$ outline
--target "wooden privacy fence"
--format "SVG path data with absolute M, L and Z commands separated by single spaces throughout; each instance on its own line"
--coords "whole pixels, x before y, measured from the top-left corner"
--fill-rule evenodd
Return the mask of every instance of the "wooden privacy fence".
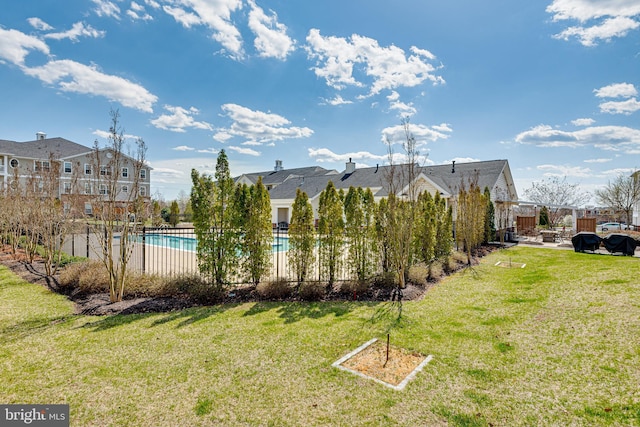
M 576 232 L 591 232 L 595 233 L 596 231 L 596 218 L 579 218 L 576 222 Z
M 521 235 L 526 235 L 530 234 L 534 232 L 536 227 L 536 216 L 516 216 L 517 233 Z

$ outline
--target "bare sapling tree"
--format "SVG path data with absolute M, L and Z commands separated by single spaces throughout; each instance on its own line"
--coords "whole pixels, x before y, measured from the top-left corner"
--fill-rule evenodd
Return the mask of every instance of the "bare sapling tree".
M 389 167 L 385 169 L 385 179 L 388 186 L 389 194 L 386 208 L 387 220 L 388 255 L 392 266 L 397 276 L 397 285 L 396 294 L 399 299 L 402 295 L 402 290 L 406 285 L 406 281 L 412 258 L 413 234 L 414 234 L 417 198 L 420 191 L 416 181 L 420 168 L 418 162 L 420 154 L 417 148 L 417 142 L 411 131 L 408 118 L 403 118 L 402 123 L 404 134 L 402 145 L 404 153 L 404 161 L 401 165 L 396 164 L 393 148 L 393 142 L 387 139 L 387 143 Z
M 633 208 L 640 200 L 640 183 L 638 179 L 638 175 L 634 174 L 629 176 L 620 173 L 613 182 L 608 182 L 607 186 L 601 189 L 596 190 L 596 196 L 599 204 L 612 208 L 617 212 L 624 213 L 627 226 L 632 223 Z
M 74 225 L 74 221 L 77 217 L 75 209 L 77 193 L 77 174 L 77 169 L 62 181 L 61 174 L 61 162 L 55 159 L 54 154 L 50 153 L 48 160 L 36 160 L 33 178 L 34 192 L 32 200 L 33 218 L 33 233 L 37 235 L 39 251 L 43 261 L 46 274 L 50 277 L 57 272 L 62 254 L 61 248 Z
M 109 276 L 110 301 L 114 302 L 123 300 L 130 260 L 137 242 L 137 234 L 143 226 L 147 212 L 146 191 L 142 192 L 142 184 L 146 177 L 145 161 L 147 146 L 141 138 L 136 138 L 133 151 L 129 151 L 129 146 L 120 123 L 120 116 L 118 110 L 110 110 L 111 122 L 106 146 L 101 148 L 96 141 L 91 154 L 91 176 L 89 184 L 92 195 L 89 200 L 95 220 L 90 223 L 98 244 L 97 252 L 100 254 Z

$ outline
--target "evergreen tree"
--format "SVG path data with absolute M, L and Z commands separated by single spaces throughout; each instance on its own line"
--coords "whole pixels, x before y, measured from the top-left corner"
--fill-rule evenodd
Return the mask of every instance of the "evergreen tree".
M 289 225 L 288 236 L 289 234 L 289 250 L 287 254 L 290 268 L 296 278 L 298 285 L 302 284 L 306 280 L 314 260 L 315 237 L 313 209 L 309 201 L 307 194 L 298 188 L 296 192 L 296 197 L 293 204 L 291 221 Z
M 244 233 L 242 243 L 242 251 L 245 256 L 243 267 L 246 275 L 250 278 L 251 282 L 257 285 L 261 279 L 268 271 L 270 266 L 269 263 L 272 250 L 272 238 L 271 207 L 269 194 L 262 181 L 262 177 L 259 177 L 257 183 L 251 187 L 249 191 L 248 208 L 245 210 L 246 216 L 243 226 Z
M 319 218 L 318 227 L 320 247 L 320 264 L 322 277 L 326 278 L 331 286 L 334 283 L 341 264 L 341 259 L 344 242 L 343 197 L 342 191 L 338 192 L 335 187 L 332 181 L 329 181 L 326 188 L 320 193 L 319 200 L 318 216 Z
M 178 203 L 175 199 L 171 204 L 170 207 L 169 222 L 172 227 L 176 227 L 179 222 L 179 207 Z
M 348 263 L 358 281 L 363 281 L 368 279 L 372 276 L 374 267 L 375 231 L 375 204 L 373 195 L 370 189 L 363 190 L 361 187 L 356 188 L 350 187 L 344 200 L 344 207 L 346 223 L 346 235 L 349 249 L 348 254 Z
M 540 211 L 539 220 L 539 225 L 546 228 L 550 227 L 549 211 L 547 207 L 543 206 Z
M 491 241 L 495 239 L 496 232 L 495 223 L 495 208 L 493 203 L 491 200 L 491 195 L 489 187 L 485 187 L 484 191 L 484 195 L 486 203 L 485 222 L 485 226 L 484 243 L 486 244 Z
M 433 198 L 429 192 L 425 191 L 418 196 L 415 225 L 414 242 L 414 247 L 417 259 L 428 264 L 434 259 L 436 242 L 437 228 L 436 206 Z
M 447 207 L 446 200 L 436 193 L 434 197 L 434 201 L 436 221 L 436 237 L 435 252 L 434 254 L 436 259 L 441 259 L 450 255 L 453 248 L 453 218 L 451 206 Z
M 219 289 L 228 284 L 235 273 L 238 265 L 239 232 L 237 228 L 238 218 L 234 201 L 234 182 L 230 175 L 228 160 L 224 150 L 220 151 L 217 161 L 215 175 L 215 183 L 211 176 L 199 174 L 196 170 L 192 170 L 192 189 L 191 198 L 194 215 L 194 226 L 198 241 L 198 258 L 200 271 L 210 276 L 215 284 Z

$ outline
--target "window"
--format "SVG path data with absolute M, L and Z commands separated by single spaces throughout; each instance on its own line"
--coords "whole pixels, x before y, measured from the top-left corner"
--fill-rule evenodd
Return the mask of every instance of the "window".
M 91 203 L 85 203 L 85 214 L 90 215 L 92 215 L 92 207 Z
M 122 192 L 124 193 L 128 193 L 128 186 L 124 185 L 123 187 L 122 185 Z
M 110 176 L 111 174 L 111 170 L 109 166 L 100 166 L 100 175 L 103 176 Z
M 139 195 L 142 196 L 146 196 L 146 188 L 143 186 L 142 185 L 139 189 Z
M 84 167 L 85 175 L 91 175 L 92 173 L 92 168 L 90 164 L 85 164 Z
M 109 192 L 106 184 L 100 184 L 99 189 L 99 194 L 101 195 L 105 195 L 109 194 Z
M 70 194 L 71 192 L 71 183 L 69 182 L 64 182 L 63 185 L 63 190 L 64 194 Z
M 85 188 L 84 193 L 88 195 L 91 195 L 92 193 L 92 187 L 91 183 L 85 183 Z
M 11 168 L 17 168 L 19 165 L 19 161 L 17 159 L 13 158 L 10 160 L 10 164 Z
M 144 180 L 145 178 L 146 180 L 146 171 L 147 173 L 146 169 L 141 169 L 140 172 L 140 178 Z
M 127 178 L 128 176 L 128 169 L 127 167 L 123 167 L 122 170 L 122 176 L 123 178 Z
M 34 164 L 34 168 L 35 172 L 46 172 L 50 171 L 50 162 L 48 161 L 35 161 Z
M 71 211 L 71 206 L 69 202 L 65 202 L 63 205 L 63 210 L 65 214 L 69 214 Z
M 64 173 L 68 174 L 72 173 L 72 163 L 70 162 L 64 162 Z

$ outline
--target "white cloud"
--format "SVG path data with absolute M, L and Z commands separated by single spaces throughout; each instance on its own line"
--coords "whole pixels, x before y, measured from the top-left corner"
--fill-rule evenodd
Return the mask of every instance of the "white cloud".
M 429 142 L 433 142 L 442 139 L 447 139 L 452 131 L 449 125 L 445 123 L 438 125 L 428 126 L 409 123 L 409 130 L 415 139 L 418 147 L 425 145 Z M 401 144 L 406 141 L 407 137 L 405 133 L 405 129 L 403 125 L 397 125 L 392 127 L 388 127 L 382 130 L 382 142 L 386 144 L 388 140 L 393 144 Z
M 469 163 L 481 161 L 482 160 L 474 158 L 468 157 L 455 157 L 448 161 L 445 161 L 440 164 L 450 164 L 454 161 L 457 163 Z
M 571 123 L 576 126 L 589 126 L 595 123 L 595 120 L 590 118 L 582 118 L 574 120 Z
M 228 149 L 232 151 L 234 151 L 240 154 L 250 155 L 252 156 L 256 156 L 256 157 L 261 155 L 261 153 L 257 151 L 250 148 L 247 148 L 235 146 L 229 146 Z
M 588 159 L 583 162 L 587 163 L 605 163 L 610 162 L 614 159 L 608 158 L 599 158 L 595 159 Z
M 157 101 L 157 97 L 149 92 L 142 86 L 120 77 L 102 73 L 94 66 L 89 66 L 69 60 L 58 60 L 49 62 L 43 66 L 31 68 L 24 68 L 24 72 L 48 84 L 55 85 L 59 90 L 83 94 L 103 96 L 112 101 L 117 102 L 124 106 L 151 113 L 153 104 Z
M 578 21 L 579 26 L 572 26 L 554 36 L 559 39 L 568 40 L 575 37 L 585 46 L 595 46 L 599 40 L 608 41 L 615 37 L 623 37 L 640 26 L 638 19 L 640 15 L 640 2 L 633 0 L 555 0 L 547 7 L 546 12 L 553 14 L 553 21 Z
M 114 3 L 108 0 L 91 0 L 97 6 L 94 10 L 97 15 L 101 17 L 111 17 L 116 19 L 120 19 L 119 15 L 121 11 L 119 7 Z
M 538 170 L 543 171 L 544 176 L 574 177 L 587 178 L 593 176 L 593 171 L 588 168 L 579 167 L 575 166 L 563 165 L 544 164 L 536 166 Z
M 130 9 L 126 12 L 128 16 L 134 20 L 153 20 L 152 16 L 147 13 L 145 7 L 135 2 L 131 2 Z
M 178 23 L 182 24 L 185 28 L 189 28 L 195 25 L 202 24 L 202 20 L 194 13 L 188 12 L 183 9 L 179 8 L 175 8 L 170 6 L 163 6 L 163 10 L 169 15 L 173 17 Z
M 206 148 L 208 149 L 203 149 L 197 150 L 198 153 L 213 154 L 218 154 L 219 152 L 219 150 L 214 148 Z
M 640 102 L 636 98 L 632 98 L 624 101 L 612 101 L 601 103 L 599 107 L 602 112 L 613 114 L 624 114 L 628 115 L 640 110 Z
M 44 37 L 56 40 L 69 39 L 73 41 L 77 41 L 80 36 L 96 38 L 104 37 L 106 31 L 100 31 L 95 29 L 89 25 L 86 25 L 82 22 L 77 22 L 73 24 L 72 29 L 62 32 L 45 34 Z
M 632 97 L 637 96 L 638 92 L 634 85 L 629 83 L 618 83 L 605 86 L 598 89 L 594 89 L 595 95 L 601 98 L 628 98 Z
M 40 51 L 46 55 L 49 55 L 49 47 L 41 40 L 37 38 L 12 29 L 6 30 L 0 27 L 0 59 L 4 59 L 14 64 L 21 66 L 23 65 L 26 57 L 32 50 Z
M 53 27 L 41 19 L 37 17 L 31 17 L 27 19 L 28 23 L 37 30 L 44 31 L 49 31 L 53 29 Z
M 199 110 L 194 107 L 192 107 L 188 110 L 181 107 L 166 105 L 163 108 L 172 114 L 163 114 L 155 119 L 151 120 L 151 123 L 158 128 L 175 132 L 185 132 L 187 128 L 201 129 L 206 130 L 213 130 L 212 125 L 206 122 L 195 121 L 193 116 L 199 114 Z
M 325 99 L 323 100 L 323 104 L 328 104 L 334 106 L 350 104 L 353 104 L 353 101 L 343 99 L 339 94 L 332 99 Z
M 327 85 L 336 89 L 341 90 L 349 86 L 362 87 L 369 86 L 368 96 L 377 94 L 384 90 L 391 90 L 401 87 L 413 87 L 419 85 L 428 80 L 435 84 L 444 83 L 444 79 L 436 74 L 437 68 L 430 63 L 436 58 L 428 51 L 414 47 L 411 48 L 412 55 L 407 56 L 403 50 L 395 46 L 385 47 L 380 46 L 376 40 L 354 34 L 349 39 L 332 36 L 323 37 L 318 29 L 311 29 L 306 39 L 307 43 L 306 48 L 309 58 L 316 60 L 316 65 L 313 69 L 317 76 L 325 79 Z M 371 80 L 366 84 L 356 79 L 354 75 L 363 73 Z
M 172 150 L 179 151 L 183 151 L 183 152 L 187 151 L 191 151 L 196 150 L 192 147 L 191 147 L 184 145 L 180 145 L 182 146 L 177 146 L 173 148 L 172 149 Z
M 334 153 L 334 152 L 327 148 L 316 149 L 310 148 L 308 150 L 309 157 L 320 163 L 327 162 L 346 162 L 350 159 L 355 161 L 360 160 L 366 160 L 383 161 L 387 159 L 387 155 L 377 155 L 366 151 L 354 152 L 349 152 L 341 154 Z
M 229 53 L 232 58 L 240 59 L 244 57 L 243 44 L 242 37 L 239 30 L 233 24 L 231 18 L 232 13 L 242 8 L 242 0 L 173 0 L 172 2 L 176 7 L 168 6 L 164 6 L 163 10 L 174 18 L 178 22 L 187 28 L 196 25 L 204 25 L 213 31 L 212 38 L 222 45 Z
M 312 129 L 305 127 L 300 127 L 290 126 L 290 121 L 280 115 L 258 111 L 254 111 L 248 108 L 235 104 L 223 104 L 222 108 L 226 117 L 230 118 L 233 122 L 229 128 L 220 129 L 213 138 L 221 142 L 225 142 L 233 137 L 243 138 L 248 142 L 266 143 L 288 139 L 308 137 L 314 133 Z
M 248 0 L 251 10 L 249 14 L 248 21 L 249 28 L 253 31 L 256 36 L 254 44 L 261 57 L 270 57 L 284 60 L 295 48 L 295 41 L 290 38 L 287 34 L 287 27 L 278 21 L 277 16 L 273 11 L 270 17 L 266 15 L 262 8 L 258 7 L 254 0 Z
M 516 136 L 515 141 L 522 144 L 528 144 L 535 145 L 539 147 L 571 147 L 573 148 L 590 146 L 609 151 L 621 151 L 628 154 L 636 154 L 640 147 L 640 130 L 633 128 L 621 126 L 601 126 L 589 127 L 575 131 L 565 131 L 553 128 L 547 125 L 540 125 L 521 133 Z
M 400 97 L 398 92 L 392 91 L 390 95 L 387 96 L 387 99 L 390 103 L 390 110 L 397 110 L 400 116 L 405 117 L 410 117 L 416 114 L 417 110 L 413 105 L 413 103 L 405 103 L 399 100 Z

